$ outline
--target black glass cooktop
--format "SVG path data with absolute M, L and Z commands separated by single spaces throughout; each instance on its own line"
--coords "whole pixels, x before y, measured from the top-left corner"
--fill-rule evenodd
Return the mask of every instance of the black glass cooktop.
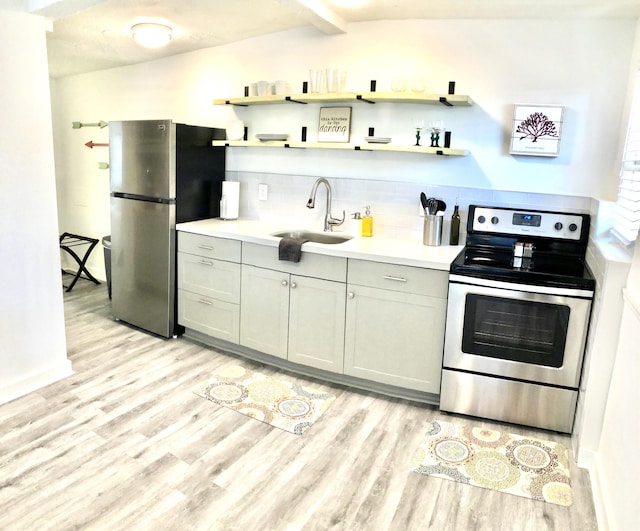
M 595 281 L 583 258 L 577 256 L 563 255 L 552 253 L 534 253 L 532 258 L 514 259 L 512 249 L 482 248 L 466 247 L 453 262 L 450 269 L 451 274 L 463 275 L 492 280 L 544 286 L 585 289 L 595 289 Z

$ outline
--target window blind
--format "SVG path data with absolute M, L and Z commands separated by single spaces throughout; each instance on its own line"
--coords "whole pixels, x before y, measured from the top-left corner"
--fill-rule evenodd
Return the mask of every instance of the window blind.
M 635 89 L 633 94 L 628 128 L 621 167 L 617 200 L 615 212 L 615 225 L 612 230 L 613 234 L 626 245 L 631 245 L 636 241 L 640 224 L 640 71 L 636 74 Z

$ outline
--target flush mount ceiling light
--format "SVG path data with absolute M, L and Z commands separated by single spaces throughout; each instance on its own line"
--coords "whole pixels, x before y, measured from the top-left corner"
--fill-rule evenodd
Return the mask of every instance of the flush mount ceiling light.
M 139 23 L 132 26 L 131 31 L 132 36 L 137 43 L 145 47 L 152 48 L 158 48 L 167 45 L 172 37 L 172 28 L 164 24 L 148 22 L 144 23 Z
M 368 0 L 330 0 L 334 5 L 339 8 L 355 8 L 363 6 Z

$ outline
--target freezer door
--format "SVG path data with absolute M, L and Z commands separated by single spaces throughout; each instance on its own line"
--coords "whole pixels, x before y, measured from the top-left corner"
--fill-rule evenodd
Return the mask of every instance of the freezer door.
M 112 274 L 112 309 L 116 318 L 167 338 L 175 334 L 175 204 L 165 204 L 115 197 L 111 197 L 112 244 L 111 248 Z
M 149 197 L 176 198 L 175 177 L 176 173 L 175 146 L 176 141 L 175 126 L 171 120 L 149 120 L 147 121 L 134 121 L 110 122 L 109 127 L 110 176 L 112 193 L 123 193 Z

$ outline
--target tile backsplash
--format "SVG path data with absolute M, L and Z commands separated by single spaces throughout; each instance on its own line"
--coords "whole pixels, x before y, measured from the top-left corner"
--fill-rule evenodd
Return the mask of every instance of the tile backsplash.
M 592 199 L 584 197 L 466 188 L 451 186 L 423 185 L 411 182 L 357 179 L 328 178 L 332 191 L 332 217 L 341 218 L 344 210 L 346 221 L 335 231 L 352 230 L 350 220 L 352 212 L 364 212 L 364 205 L 370 205 L 374 223 L 374 235 L 406 239 L 422 239 L 423 216 L 421 216 L 420 193 L 443 200 L 447 205 L 444 218 L 443 244 L 448 244 L 450 220 L 454 205 L 458 203 L 461 219 L 460 243 L 464 243 L 468 205 L 481 204 L 545 210 L 565 210 L 589 213 Z M 324 186 L 318 188 L 315 209 L 305 208 L 315 179 L 311 177 L 269 173 L 239 172 L 227 171 L 227 179 L 240 182 L 240 216 L 244 218 L 291 224 L 293 228 L 301 227 L 322 230 L 325 209 L 326 193 Z M 267 200 L 258 200 L 258 184 L 267 184 Z

